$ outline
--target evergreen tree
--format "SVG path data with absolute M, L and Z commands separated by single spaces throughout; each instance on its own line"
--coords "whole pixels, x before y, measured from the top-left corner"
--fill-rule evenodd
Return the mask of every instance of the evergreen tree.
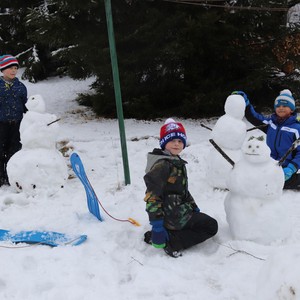
M 241 7 L 283 7 L 282 1 L 252 0 L 238 0 L 226 9 L 165 2 L 157 0 L 152 1 L 144 0 L 135 1 L 113 0 L 112 8 L 124 111 L 125 117 L 144 118 L 152 118 L 173 115 L 188 117 L 201 117 L 223 113 L 223 103 L 231 91 L 241 89 L 246 91 L 255 104 L 269 107 L 270 99 L 274 99 L 280 89 L 287 87 L 293 89 L 295 81 L 295 71 L 299 65 L 299 55 L 295 48 L 286 46 L 291 39 L 295 45 L 299 33 L 297 28 L 292 29 L 285 26 L 287 16 L 284 11 L 237 9 Z M 95 75 L 95 81 L 92 86 L 95 93 L 81 96 L 80 101 L 93 107 L 100 115 L 112 117 L 116 116 L 113 84 L 104 5 L 103 1 L 56 0 L 13 2 L 0 0 L 1 12 L 10 12 L 1 19 L 0 30 L 2 49 L 13 54 L 23 52 L 27 54 L 25 76 L 32 81 L 40 80 L 52 75 L 69 75 L 76 79 L 82 79 Z M 292 61 L 294 70 L 290 74 L 280 72 Z M 299 90 L 295 88 L 296 93 L 300 95 Z
M 55 1 L 50 0 L 31 10 L 27 16 L 26 28 L 30 39 L 36 41 L 36 48 L 39 58 L 36 64 L 42 65 L 44 74 L 40 76 L 59 75 L 69 75 L 76 79 L 82 79 L 92 75 L 93 71 L 90 66 L 97 63 L 97 55 L 100 51 L 100 43 L 101 35 L 99 23 L 102 18 L 98 2 L 94 1 L 63 1 L 61 0 Z M 27 76 L 32 76 L 36 75 L 35 69 L 30 71 Z M 30 61 L 28 65 L 32 65 Z
M 0 13 L 1 17 L 0 26 L 0 42 L 1 54 L 5 54 L 7 53 L 18 56 L 18 58 L 21 64 L 25 61 L 26 57 L 24 54 L 32 48 L 32 43 L 28 40 L 24 24 L 28 8 L 33 7 L 41 1 L 28 0 L 30 1 L 16 1 L 0 0 Z

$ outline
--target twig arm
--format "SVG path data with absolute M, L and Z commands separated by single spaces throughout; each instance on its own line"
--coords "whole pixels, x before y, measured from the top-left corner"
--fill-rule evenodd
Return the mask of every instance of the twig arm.
M 213 139 L 209 139 L 209 141 L 222 156 L 232 165 L 233 168 L 235 164 L 235 163 L 221 148 L 217 145 Z

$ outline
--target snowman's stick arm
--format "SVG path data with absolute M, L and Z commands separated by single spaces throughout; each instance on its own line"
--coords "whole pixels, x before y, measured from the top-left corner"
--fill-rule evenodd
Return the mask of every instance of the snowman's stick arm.
M 50 125 L 61 120 L 60 118 L 57 119 L 47 124 L 47 126 L 51 126 Z
M 300 138 L 299 138 L 295 140 L 291 146 L 278 162 L 278 165 L 281 166 L 282 166 L 282 165 L 291 152 L 298 146 L 300 142 Z
M 235 164 L 235 163 L 221 148 L 217 145 L 213 139 L 209 139 L 209 141 L 222 156 L 232 165 L 233 168 Z
M 268 124 L 264 124 L 256 126 L 255 126 L 251 128 L 247 129 L 247 132 L 257 129 L 260 129 L 264 127 L 268 126 Z
M 255 126 L 248 129 L 247 128 L 247 132 L 257 129 L 259 129 L 264 127 L 268 125 L 269 124 L 264 124 L 256 126 Z M 202 123 L 201 122 L 200 126 L 205 128 L 211 131 L 212 131 L 212 128 L 211 128 L 207 126 Z
M 211 131 L 212 131 L 212 128 L 211 128 L 207 126 L 202 123 L 199 125 L 201 126 Z

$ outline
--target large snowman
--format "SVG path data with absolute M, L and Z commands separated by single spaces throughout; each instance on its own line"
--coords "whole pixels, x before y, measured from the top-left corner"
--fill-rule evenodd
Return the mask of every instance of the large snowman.
M 61 153 L 56 148 L 56 141 L 59 131 L 59 127 L 56 115 L 45 112 L 45 103 L 43 99 L 40 95 L 35 95 L 28 98 L 26 105 L 28 110 L 23 119 L 20 125 L 20 132 L 22 149 L 12 156 L 7 165 L 7 171 L 10 185 L 15 188 L 17 192 L 23 192 L 28 195 L 33 196 L 42 193 L 48 196 L 55 194 L 60 189 L 64 186 L 68 177 L 67 165 Z
M 215 143 L 236 163 L 242 156 L 241 148 L 246 136 L 247 131 L 245 122 L 242 120 L 245 113 L 245 99 L 240 95 L 229 95 L 224 106 L 225 114 L 219 118 L 212 130 L 211 136 Z M 227 185 L 226 180 L 233 166 L 227 161 L 222 156 L 216 149 L 212 148 L 207 157 L 207 172 L 206 177 L 209 184 L 214 188 L 227 189 Z
M 234 239 L 248 240 L 264 244 L 269 244 L 276 241 L 280 242 L 288 237 L 291 229 L 287 214 L 281 201 L 281 197 L 284 184 L 284 174 L 282 169 L 277 162 L 270 157 L 270 150 L 265 141 L 265 137 L 261 136 L 257 137 L 251 136 L 245 142 L 242 148 L 243 156 L 234 166 L 233 170 L 230 172 L 227 183 L 229 190 L 224 202 L 227 221 L 232 235 Z

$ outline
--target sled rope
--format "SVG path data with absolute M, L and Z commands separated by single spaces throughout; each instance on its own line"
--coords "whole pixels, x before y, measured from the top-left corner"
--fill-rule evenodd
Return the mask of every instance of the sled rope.
M 95 192 L 95 191 L 92 186 L 84 169 L 84 167 L 80 158 L 78 154 L 77 153 L 73 153 L 70 158 L 71 163 L 73 170 L 84 186 L 86 192 L 89 211 L 96 217 L 101 221 L 102 221 L 101 215 L 100 214 L 99 205 L 100 205 L 104 212 L 111 218 L 117 221 L 122 222 L 128 222 L 136 226 L 140 226 L 140 224 L 135 220 L 131 218 L 125 219 L 120 219 L 113 216 L 105 209 Z
M 99 204 L 103 210 L 108 216 L 117 221 L 122 222 L 128 222 L 134 225 L 135 226 L 140 226 L 139 222 L 138 222 L 132 218 L 124 219 L 120 219 L 113 216 L 105 209 L 101 202 L 98 198 L 96 194 L 95 192 L 95 194 L 96 198 Z M 91 184 L 88 178 L 87 179 L 87 181 L 89 182 L 90 186 Z

